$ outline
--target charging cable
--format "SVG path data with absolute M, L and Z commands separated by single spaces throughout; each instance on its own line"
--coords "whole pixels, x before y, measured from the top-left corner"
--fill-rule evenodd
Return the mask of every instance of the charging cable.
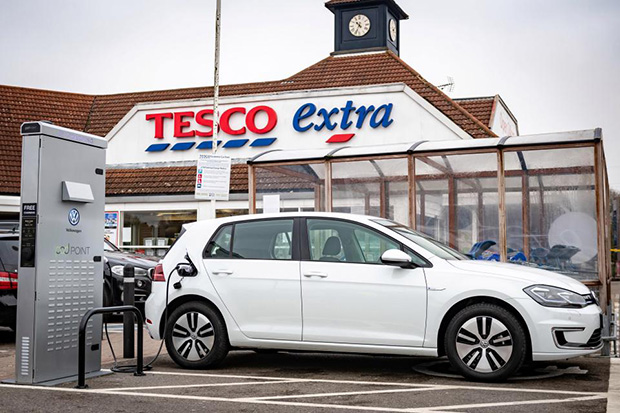
M 164 344 L 168 320 L 168 310 L 169 288 L 170 283 L 173 273 L 179 269 L 180 263 L 170 272 L 166 284 L 166 292 L 164 316 L 164 324 L 163 333 L 158 351 L 152 360 L 144 365 L 143 370 L 148 371 L 152 369 L 152 365 L 159 357 Z M 114 362 L 113 367 L 109 370 L 119 373 L 135 373 L 137 369 L 137 365 L 125 365 L 119 366 L 118 363 L 117 358 L 113 349 L 108 332 L 107 321 L 104 321 L 104 329 L 106 337 Z

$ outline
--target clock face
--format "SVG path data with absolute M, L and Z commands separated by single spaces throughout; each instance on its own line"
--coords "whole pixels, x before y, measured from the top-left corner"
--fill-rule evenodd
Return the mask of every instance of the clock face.
M 369 18 L 363 14 L 359 14 L 350 19 L 349 26 L 349 30 L 352 35 L 357 37 L 361 37 L 365 35 L 369 32 L 371 24 Z
M 392 42 L 396 42 L 397 36 L 397 27 L 396 23 L 394 19 L 390 19 L 389 24 L 389 35 Z

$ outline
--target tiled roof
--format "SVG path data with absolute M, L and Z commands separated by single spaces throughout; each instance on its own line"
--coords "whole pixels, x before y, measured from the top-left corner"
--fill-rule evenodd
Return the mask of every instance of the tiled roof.
M 429 82 L 391 51 L 386 52 L 336 56 L 331 56 L 285 80 L 286 86 L 294 86 L 292 90 L 313 89 L 395 83 L 404 83 L 432 104 L 466 132 L 476 139 L 496 136 L 489 128 L 474 117 L 440 90 Z
M 122 169 L 107 169 L 106 174 L 106 196 L 162 195 L 170 195 L 193 194 L 196 177 L 196 166 L 172 166 L 170 167 L 157 167 Z M 230 191 L 233 193 L 248 192 L 248 169 L 246 164 L 233 164 L 231 170 Z
M 91 112 L 90 121 L 85 131 L 100 136 L 105 136 L 123 117 L 135 105 L 139 103 L 178 100 L 209 98 L 213 96 L 213 87 L 197 87 L 193 88 L 129 93 L 95 96 Z M 282 81 L 267 82 L 231 85 L 224 85 L 220 87 L 220 96 L 230 96 L 268 93 L 274 91 L 278 91 Z
M 117 196 L 174 195 L 184 195 L 193 194 L 196 176 L 196 166 L 169 166 L 164 167 L 130 168 L 126 169 L 116 168 L 111 168 L 106 171 L 106 196 L 110 197 Z M 271 168 L 258 168 L 256 173 L 257 187 L 258 192 L 267 192 L 283 190 L 291 191 L 302 190 L 314 190 L 314 184 L 312 175 L 303 180 L 303 174 L 292 172 L 286 169 L 275 167 Z M 248 193 L 248 166 L 244 164 L 233 164 L 231 169 L 230 188 L 230 193 Z
M 19 194 L 20 190 L 21 164 L 21 145 L 20 126 L 24 121 L 43 120 L 48 120 L 58 125 L 79 130 L 85 129 L 94 97 L 86 95 L 8 86 L 0 86 L 0 194 Z
M 496 99 L 496 96 L 492 96 L 488 97 L 462 98 L 454 99 L 458 104 L 483 123 L 489 127 L 490 127 L 491 118 L 493 111 L 494 103 Z
M 213 88 L 207 87 L 94 96 L 7 86 L 0 86 L 0 138 L 3 144 L 0 148 L 0 194 L 19 194 L 20 186 L 21 142 L 19 127 L 22 122 L 36 120 L 51 120 L 56 124 L 101 136 L 105 136 L 135 104 L 149 102 L 206 98 L 212 97 Z M 495 136 L 488 128 L 488 123 L 483 123 L 425 79 L 391 51 L 378 53 L 331 56 L 284 80 L 256 83 L 222 86 L 219 93 L 223 96 L 246 95 L 289 91 L 396 83 L 404 83 L 433 105 L 466 132 L 476 139 Z M 134 175 L 114 171 L 110 176 L 116 179 L 113 193 L 118 194 L 123 184 L 134 185 Z M 175 186 L 174 173 L 165 172 L 164 176 L 172 182 L 155 193 L 180 193 Z M 187 186 L 183 191 L 193 192 Z M 146 174 L 141 169 L 137 174 Z
M 475 138 L 495 136 L 489 129 L 437 88 L 427 81 L 392 52 L 388 51 L 379 53 L 331 56 L 284 80 L 258 83 L 222 86 L 220 90 L 220 96 L 229 96 L 291 91 L 393 83 L 405 83 L 411 88 L 436 107 L 465 131 Z M 200 88 L 182 89 L 97 96 L 95 98 L 86 132 L 104 137 L 136 103 L 205 98 L 213 97 L 213 87 Z

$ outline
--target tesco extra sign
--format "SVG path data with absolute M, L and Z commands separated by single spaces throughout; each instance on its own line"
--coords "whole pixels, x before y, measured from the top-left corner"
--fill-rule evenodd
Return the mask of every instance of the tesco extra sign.
M 344 105 L 331 108 L 318 107 L 313 103 L 305 103 L 299 106 L 292 117 L 292 129 L 299 133 L 311 131 L 337 131 L 325 142 L 330 143 L 346 142 L 354 137 L 356 133 L 350 133 L 351 129 L 375 128 L 388 128 L 393 122 L 392 115 L 393 103 L 355 107 L 353 100 L 348 100 Z M 228 108 L 220 114 L 218 137 L 226 138 L 217 143 L 224 148 L 239 148 L 248 144 L 252 147 L 262 147 L 272 145 L 278 138 L 272 135 L 279 121 L 278 112 L 265 104 L 247 108 L 240 106 Z M 211 149 L 213 140 L 189 141 L 183 138 L 208 138 L 213 136 L 213 109 L 204 109 L 197 111 L 160 112 L 146 114 L 145 119 L 153 124 L 153 138 L 159 140 L 170 137 L 165 135 L 166 125 L 172 124 L 172 137 L 182 139 L 173 145 L 169 143 L 154 143 L 147 147 L 146 152 L 159 152 L 169 149 L 174 151 L 194 149 Z M 252 133 L 252 139 L 244 137 Z

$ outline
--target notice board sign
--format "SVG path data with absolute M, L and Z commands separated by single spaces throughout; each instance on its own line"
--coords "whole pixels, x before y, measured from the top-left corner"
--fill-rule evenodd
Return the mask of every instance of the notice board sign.
M 230 175 L 231 169 L 231 158 L 225 155 L 201 154 L 198 158 L 195 191 L 195 198 L 209 200 L 229 200 Z
M 106 239 L 107 239 L 115 245 L 119 244 L 118 234 L 118 230 L 119 212 L 105 212 L 104 217 L 105 215 L 105 226 L 104 235 Z

